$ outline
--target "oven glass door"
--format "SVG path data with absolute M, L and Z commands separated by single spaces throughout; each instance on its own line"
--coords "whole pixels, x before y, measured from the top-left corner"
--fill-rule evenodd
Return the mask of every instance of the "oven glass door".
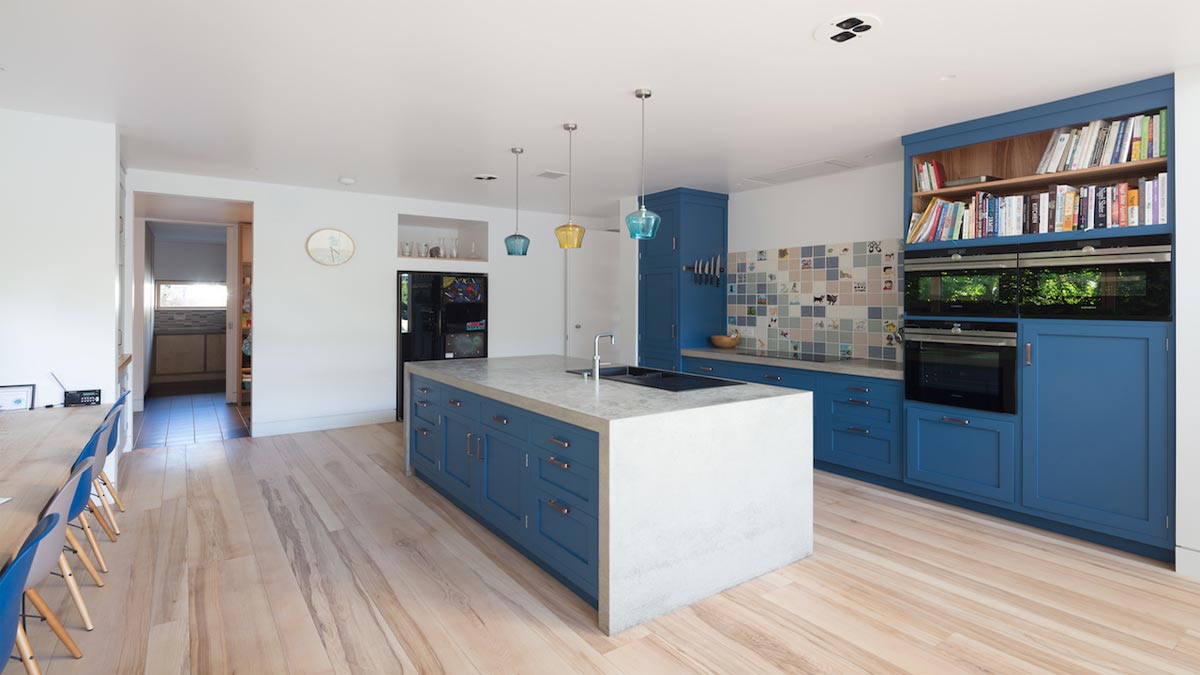
M 905 270 L 905 312 L 910 315 L 1015 317 L 1017 309 L 1017 282 L 1015 269 L 953 269 L 949 270 Z
M 1169 320 L 1171 316 L 1171 272 L 1169 263 L 1153 262 L 1113 265 L 1059 266 L 1041 266 L 1025 268 L 1020 271 L 1021 315 L 1027 317 L 1084 319 L 1139 320 Z
M 1012 414 L 1016 414 L 1016 366 L 1017 350 L 1015 346 L 990 346 L 910 339 L 905 342 L 905 383 L 906 399 L 910 400 L 957 407 Z

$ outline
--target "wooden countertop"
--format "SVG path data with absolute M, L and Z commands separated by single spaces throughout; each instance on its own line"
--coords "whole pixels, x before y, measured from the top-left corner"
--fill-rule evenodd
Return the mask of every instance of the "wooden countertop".
M 131 363 L 132 359 L 132 354 L 126 353 L 118 356 L 117 359 L 117 369 L 118 373 Z
M 0 413 L 0 497 L 13 498 L 0 506 L 0 569 L 9 562 L 34 526 L 41 511 L 54 493 L 69 477 L 71 466 L 96 428 L 103 420 L 110 405 L 40 409 L 29 411 L 11 411 Z

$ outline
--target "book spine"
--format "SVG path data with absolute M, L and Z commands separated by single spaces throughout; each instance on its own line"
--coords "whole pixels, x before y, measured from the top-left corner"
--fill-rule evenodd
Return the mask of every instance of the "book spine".
M 1157 224 L 1166 224 L 1168 219 L 1168 175 L 1165 173 L 1159 173 L 1156 188 L 1156 195 L 1158 203 L 1158 215 Z
M 1144 146 L 1146 149 L 1146 158 L 1152 158 L 1156 156 L 1157 148 L 1156 138 L 1157 132 L 1157 115 L 1149 115 L 1147 127 L 1148 131 L 1144 141 Z
M 1114 121 L 1108 125 L 1106 137 L 1104 146 L 1101 150 L 1099 165 L 1103 166 L 1111 164 L 1112 156 L 1120 126 L 1120 121 Z
M 1149 125 L 1150 119 L 1148 115 L 1141 115 L 1141 139 L 1139 159 L 1144 159 L 1148 158 L 1148 142 L 1150 131 Z
M 1037 174 L 1042 174 L 1046 172 L 1046 168 L 1052 156 L 1057 143 L 1057 139 L 1063 128 L 1059 128 L 1054 130 L 1051 134 L 1035 172 Z
M 1117 185 L 1117 202 L 1118 206 L 1117 217 L 1114 222 L 1115 226 L 1120 227 L 1128 227 L 1128 198 L 1129 192 L 1127 183 L 1121 183 Z
M 1149 200 L 1148 188 L 1148 184 L 1145 178 L 1139 178 L 1138 182 L 1139 196 L 1139 215 L 1138 219 L 1139 223 L 1144 225 L 1149 223 L 1147 216 L 1147 204 Z
M 1141 224 L 1140 217 L 1140 204 L 1139 200 L 1140 190 L 1137 188 L 1129 188 L 1127 195 L 1128 212 L 1127 219 L 1127 226 L 1131 227 L 1135 227 Z
M 1131 125 L 1133 125 L 1132 140 L 1129 155 L 1129 161 L 1134 161 L 1141 158 L 1141 152 L 1143 133 L 1143 124 L 1144 116 L 1138 115 L 1132 119 Z
M 1095 218 L 1093 225 L 1103 228 L 1107 226 L 1108 208 L 1106 188 L 1102 187 L 1097 190 L 1099 190 L 1098 199 L 1095 200 Z M 1088 229 L 1092 229 L 1090 226 Z
M 1159 111 L 1159 118 L 1160 122 L 1159 127 L 1160 132 L 1159 136 L 1160 142 L 1160 148 L 1159 157 L 1168 157 L 1168 118 L 1167 120 L 1168 112 L 1165 108 Z
M 1048 221 L 1051 217 L 1049 213 L 1049 193 L 1043 193 L 1039 194 L 1039 233 L 1045 233 L 1049 232 Z
M 1126 136 L 1128 125 L 1128 119 L 1121 119 L 1119 124 L 1109 163 L 1114 164 L 1122 161 L 1121 153 L 1125 145 Z
M 1131 153 L 1132 142 L 1132 138 L 1134 134 L 1134 123 L 1133 118 L 1126 119 L 1126 127 L 1124 135 L 1122 148 L 1119 156 L 1118 163 L 1129 161 Z

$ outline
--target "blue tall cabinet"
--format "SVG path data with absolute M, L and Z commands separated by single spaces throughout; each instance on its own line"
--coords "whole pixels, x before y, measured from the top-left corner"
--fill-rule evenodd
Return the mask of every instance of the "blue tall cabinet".
M 639 242 L 638 344 L 639 364 L 645 367 L 680 370 L 680 349 L 708 346 L 708 336 L 726 331 L 726 290 L 723 278 L 714 284 L 696 283 L 693 274 L 683 268 L 702 262 L 727 258 L 728 195 L 685 188 L 676 188 L 646 196 L 646 207 L 661 217 L 660 229 L 654 239 Z

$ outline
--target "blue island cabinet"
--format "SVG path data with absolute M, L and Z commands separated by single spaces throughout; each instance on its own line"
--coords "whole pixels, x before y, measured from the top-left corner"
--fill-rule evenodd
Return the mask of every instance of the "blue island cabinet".
M 714 274 L 714 283 L 699 283 L 691 271 L 683 270 L 699 261 L 715 263 L 719 256 L 723 266 L 727 257 L 728 195 L 685 188 L 677 188 L 645 196 L 646 207 L 661 217 L 660 228 L 655 238 L 639 241 L 638 342 L 639 365 L 661 369 L 680 370 L 680 349 L 708 346 L 708 336 L 726 332 L 726 288 L 723 277 Z
M 1170 443 L 1171 406 L 1170 323 L 1057 321 L 1024 321 L 1021 330 L 1023 454 L 1021 502 L 1028 509 L 1048 514 L 1055 519 L 1125 538 L 1166 547 L 1173 543 L 1169 527 L 1173 496 L 1173 460 Z
M 409 428 L 410 463 L 418 476 L 594 606 L 598 592 L 598 486 L 599 434 L 414 375 L 413 379 Z

